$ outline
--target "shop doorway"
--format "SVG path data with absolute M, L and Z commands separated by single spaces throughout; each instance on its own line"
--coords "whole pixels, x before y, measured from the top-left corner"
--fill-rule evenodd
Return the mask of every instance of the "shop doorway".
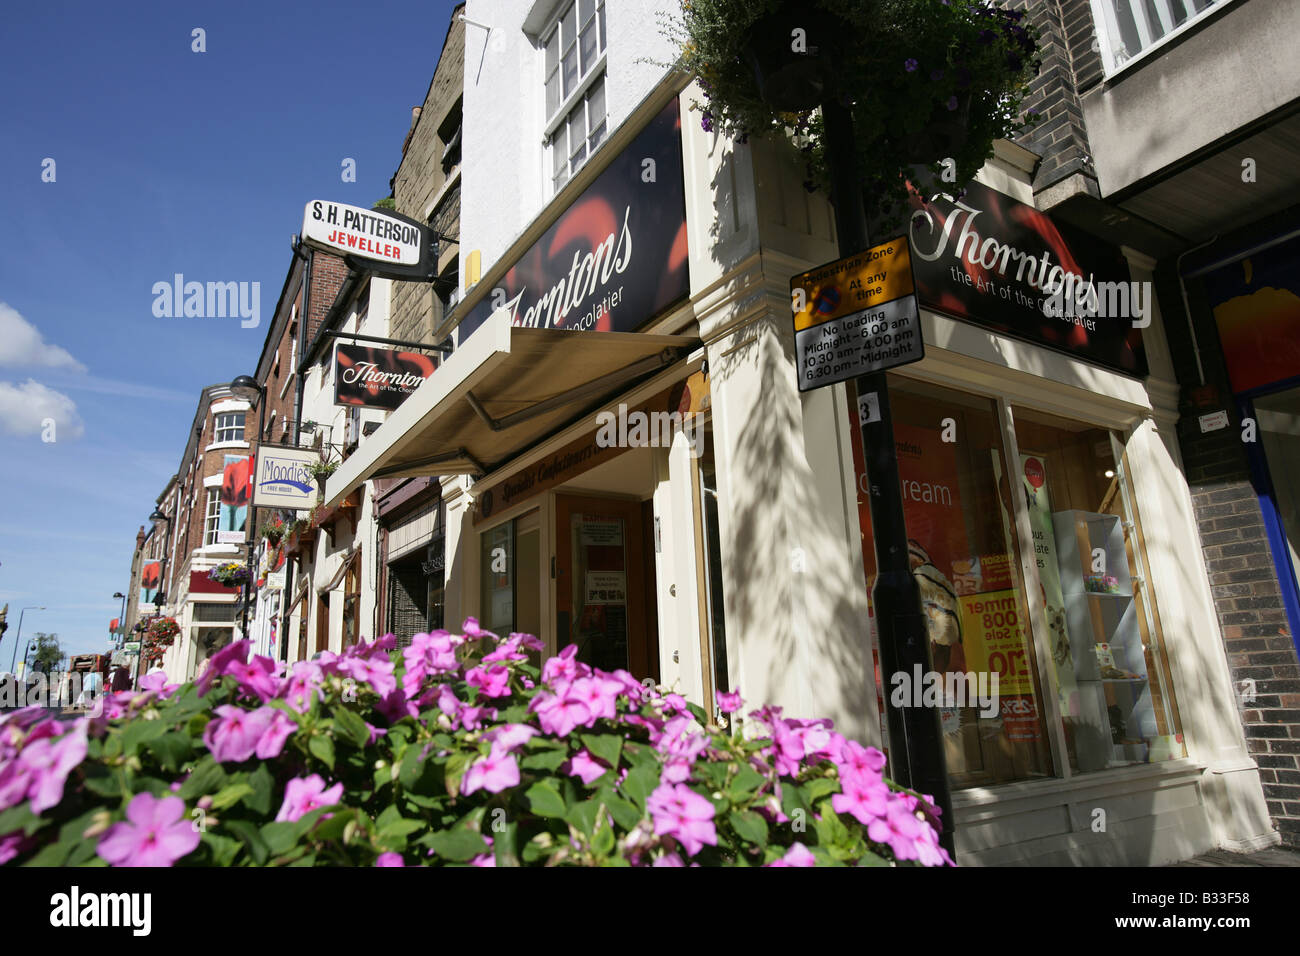
M 653 554 L 647 554 L 650 503 L 615 498 L 557 495 L 555 541 L 556 621 L 557 648 L 577 644 L 579 660 L 607 671 L 625 668 L 638 679 L 658 678 L 657 628 L 655 619 Z

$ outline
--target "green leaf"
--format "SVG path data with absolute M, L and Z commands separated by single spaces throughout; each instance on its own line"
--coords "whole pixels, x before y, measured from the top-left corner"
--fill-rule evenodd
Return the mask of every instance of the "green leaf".
M 260 835 L 270 853 L 278 856 L 284 854 L 297 843 L 298 835 L 296 823 L 288 821 L 266 823 L 260 828 Z
M 488 847 L 479 832 L 463 827 L 459 827 L 454 829 L 435 833 L 431 841 L 434 851 L 443 858 L 453 862 L 466 862 L 478 855 L 488 851 Z
M 222 826 L 234 833 L 246 846 L 253 861 L 259 865 L 264 864 L 269 854 L 270 850 L 254 822 L 235 818 L 222 821 Z
M 580 738 L 590 753 L 614 768 L 618 766 L 623 740 L 622 736 L 615 734 L 581 734 Z
M 539 816 L 554 818 L 564 818 L 567 809 L 564 801 L 554 784 L 549 780 L 541 780 L 531 786 L 527 791 L 525 795 L 531 810 Z
M 838 781 L 829 778 L 821 777 L 809 781 L 804 787 L 808 802 L 811 803 L 829 794 L 840 792 L 840 786 Z
M 622 790 L 625 795 L 638 804 L 644 805 L 648 797 L 659 785 L 660 774 L 656 764 L 645 764 L 632 770 L 622 784 Z
M 497 866 L 502 867 L 520 867 L 517 848 L 518 830 L 518 824 L 512 821 L 504 823 L 500 828 L 494 824 L 492 828 L 493 834 L 493 843 L 492 848 Z
M 222 788 L 212 799 L 212 810 L 221 810 L 234 805 L 247 795 L 254 793 L 254 788 L 246 782 L 232 783 Z
M 389 824 L 402 819 L 402 815 L 398 807 L 394 804 L 389 804 L 378 816 L 375 821 L 376 826 L 381 829 Z
M 423 820 L 403 818 L 389 823 L 378 830 L 377 839 L 382 845 L 398 849 L 405 849 L 408 835 L 426 829 L 429 825 Z
M 641 811 L 631 803 L 614 793 L 611 788 L 601 788 L 596 797 L 608 808 L 616 823 L 621 827 L 629 830 L 636 826 L 642 817 Z
M 866 849 L 859 859 L 858 865 L 868 867 L 885 867 L 889 866 L 889 862 L 879 855 L 872 851 Z M 816 848 L 813 853 L 816 854 Z
M 207 831 L 201 836 L 202 843 L 207 845 L 211 849 L 213 856 L 213 864 L 217 866 L 228 866 L 232 863 L 242 846 L 241 842 L 211 831 Z
M 333 712 L 337 727 L 343 736 L 359 748 L 365 747 L 369 742 L 370 731 L 363 719 L 353 711 L 344 707 L 339 707 Z
M 568 822 L 572 824 L 589 837 L 593 835 L 601 805 L 597 801 L 589 799 L 576 804 L 569 808 L 563 818 Z
M 446 792 L 453 797 L 459 795 L 462 781 L 471 763 L 477 756 L 476 754 L 456 753 L 449 758 L 446 766 L 445 777 Z
M 767 823 L 761 815 L 753 811 L 745 811 L 733 811 L 728 818 L 732 827 L 741 838 L 748 843 L 761 847 L 766 844 L 768 837 Z
M 135 755 L 140 745 L 157 739 L 168 733 L 170 726 L 161 720 L 150 720 L 136 719 L 127 725 L 122 735 L 122 743 L 123 753 L 127 756 Z
M 728 789 L 728 794 L 733 802 L 741 802 L 765 782 L 765 778 L 751 767 L 746 765 L 739 772 L 732 781 Z
M 29 835 L 41 827 L 44 822 L 39 816 L 31 812 L 29 802 L 25 800 L 22 803 L 0 813 L 0 834 L 10 834 L 22 829 L 25 835 Z
M 598 856 L 608 856 L 614 849 L 616 841 L 614 830 L 608 819 L 603 805 L 598 810 L 591 846 L 593 852 Z
M 207 794 L 214 793 L 224 785 L 227 775 L 223 768 L 215 760 L 212 756 L 208 755 L 202 759 L 182 785 L 178 795 L 188 802 Z
M 332 771 L 335 763 L 335 751 L 333 739 L 328 733 L 320 733 L 308 739 L 308 748 L 310 753 L 318 758 Z
M 272 796 L 274 785 L 274 777 L 266 763 L 261 763 L 257 769 L 249 775 L 248 780 L 250 791 L 244 798 L 243 802 L 252 811 L 263 816 L 269 814 L 272 807 Z
M 529 770 L 554 771 L 569 758 L 565 750 L 548 750 L 538 753 L 530 754 L 524 757 L 520 764 L 522 769 Z
M 184 733 L 177 731 L 170 731 L 149 743 L 148 749 L 156 758 L 162 767 L 171 773 L 175 773 L 178 769 L 193 752 L 193 748 L 190 738 Z

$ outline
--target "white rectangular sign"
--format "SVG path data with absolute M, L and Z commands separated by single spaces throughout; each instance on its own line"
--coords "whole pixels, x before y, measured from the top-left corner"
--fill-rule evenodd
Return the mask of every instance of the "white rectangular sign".
M 312 449 L 262 445 L 256 451 L 253 496 L 253 507 L 260 507 L 299 510 L 310 510 L 316 503 L 318 488 L 308 468 L 320 460 L 320 453 Z
M 303 242 L 331 252 L 349 254 L 394 265 L 413 266 L 420 264 L 425 240 L 424 232 L 419 226 L 382 212 L 329 201 L 316 200 L 306 204 L 301 238 Z

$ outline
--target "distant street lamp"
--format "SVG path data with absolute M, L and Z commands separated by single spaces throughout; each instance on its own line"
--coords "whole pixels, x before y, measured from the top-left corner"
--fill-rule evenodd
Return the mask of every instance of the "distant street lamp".
M 17 648 L 21 643 L 21 634 L 23 618 L 27 609 L 45 610 L 46 606 L 29 606 L 21 609 L 18 629 L 15 640 L 14 650 L 11 656 L 11 672 L 14 671 L 16 664 L 16 654 Z
M 239 375 L 230 383 L 229 390 L 235 397 L 247 401 L 258 409 L 258 426 L 256 442 L 252 445 L 254 456 L 260 454 L 260 444 L 263 436 L 265 405 L 265 391 L 254 377 L 246 375 Z M 241 638 L 248 638 L 248 611 L 251 600 L 254 566 L 253 533 L 255 510 L 250 497 L 245 525 L 245 541 L 248 575 L 243 587 L 243 603 L 241 621 Z M 256 457 L 254 457 L 254 476 L 256 473 Z
M 120 615 L 118 621 L 118 628 L 115 637 L 115 643 L 120 643 L 124 640 L 121 636 L 124 631 L 125 623 L 125 607 L 126 595 L 121 592 L 115 592 L 113 598 L 120 598 L 122 602 Z

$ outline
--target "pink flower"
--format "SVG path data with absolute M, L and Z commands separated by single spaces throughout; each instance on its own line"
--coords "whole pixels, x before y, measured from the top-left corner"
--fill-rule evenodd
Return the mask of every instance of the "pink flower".
M 404 862 L 400 854 L 395 852 L 390 851 L 380 854 L 377 858 L 374 865 L 377 867 L 404 867 Z
M 165 699 L 170 696 L 180 687 L 176 684 L 168 684 L 165 673 L 158 671 L 146 675 L 139 680 L 140 689 L 157 693 L 161 699 Z
M 494 748 L 490 754 L 478 761 L 469 768 L 462 782 L 462 794 L 469 795 L 480 789 L 495 793 L 518 784 L 520 780 L 519 768 L 514 756 L 507 752 L 499 751 Z
M 0 838 L 0 866 L 16 857 L 19 853 L 23 852 L 35 843 L 35 837 L 25 837 L 21 831 L 16 831 Z
M 576 660 L 577 646 L 571 643 L 556 656 L 548 659 L 543 665 L 541 676 L 542 682 L 554 685 L 557 681 L 571 682 L 581 676 L 586 666 Z
M 426 678 L 431 675 L 435 676 L 455 671 L 458 666 L 455 653 L 455 647 L 448 632 L 440 630 L 431 633 L 414 635 L 411 645 L 403 649 L 405 668 L 403 679 L 403 690 L 408 698 L 415 696 Z
M 922 829 L 930 829 L 917 818 L 913 810 L 900 800 L 894 800 L 889 803 L 886 813 L 877 817 L 868 824 L 868 837 L 874 842 L 888 845 L 898 860 L 918 859 L 920 855 L 916 846 L 918 841 L 922 836 Z
M 659 836 L 670 836 L 680 842 L 688 855 L 696 855 L 705 844 L 717 846 L 716 829 L 713 820 L 715 813 L 713 805 L 710 801 L 683 784 L 661 784 L 647 799 L 647 811 L 652 815 L 655 834 Z
M 815 856 L 801 843 L 797 842 L 792 845 L 784 856 L 780 859 L 768 864 L 769 867 L 816 867 Z
M 470 865 L 476 867 L 496 867 L 494 854 L 488 853 L 484 853 L 475 857 L 470 861 Z
M 150 793 L 140 793 L 133 797 L 126 810 L 127 822 L 116 823 L 107 829 L 97 844 L 97 854 L 113 866 L 152 867 L 169 866 L 195 849 L 201 840 L 200 835 L 193 823 L 185 818 L 185 802 L 179 797 L 154 798 Z
M 272 710 L 272 715 L 268 725 L 256 744 L 255 755 L 262 760 L 272 759 L 280 755 L 289 736 L 298 729 L 297 723 L 283 711 L 270 708 L 261 708 Z
M 686 865 L 678 853 L 669 852 L 655 858 L 652 867 L 685 867 Z
M 280 691 L 280 696 L 297 712 L 304 713 L 308 710 L 313 698 L 319 699 L 324 696 L 320 686 L 324 676 L 318 664 L 310 661 L 298 661 L 293 666 L 292 675 L 285 681 Z
M 842 793 L 832 795 L 832 809 L 838 813 L 848 813 L 864 825 L 869 825 L 887 813 L 891 791 L 880 777 L 873 780 L 865 776 L 855 776 L 841 778 Z
M 360 683 L 368 683 L 380 697 L 386 697 L 398 687 L 394 676 L 395 664 L 386 658 L 346 656 L 338 660 L 337 667 L 339 673 L 351 677 Z
M 777 720 L 772 723 L 773 759 L 775 769 L 779 775 L 795 777 L 799 772 L 804 754 L 804 745 L 800 736 L 784 720 Z
M 588 725 L 591 719 L 591 712 L 583 701 L 567 695 L 553 695 L 544 693 L 537 694 L 529 708 L 536 712 L 539 724 L 544 732 L 561 737 L 567 736 L 575 727 Z
M 20 754 L 0 771 L 0 809 L 8 808 L 29 797 L 32 812 L 37 814 L 60 803 L 68 774 L 86 757 L 87 739 L 84 726 L 80 726 L 57 740 L 53 740 L 46 725 L 39 725 L 30 732 Z
M 731 714 L 740 711 L 743 705 L 743 701 L 738 690 L 730 693 L 726 693 L 721 691 L 715 691 L 715 696 L 719 710 L 724 714 Z
M 340 802 L 344 787 L 342 781 L 326 789 L 324 780 L 316 773 L 307 777 L 291 779 L 286 786 L 284 801 L 276 817 L 276 821 L 295 821 L 314 810 Z
M 481 628 L 477 619 L 473 617 L 467 617 L 464 622 L 462 628 L 463 633 L 468 636 L 476 639 L 486 637 L 497 638 L 498 636 L 494 633 Z
M 203 741 L 218 762 L 241 762 L 252 757 L 258 746 L 259 742 L 271 726 L 272 718 L 276 712 L 271 708 L 263 707 L 251 712 L 234 705 L 223 705 L 214 709 L 219 717 L 210 721 L 203 730 Z
M 610 768 L 596 760 L 584 747 L 570 759 L 562 770 L 572 776 L 579 777 L 585 785 L 590 786 L 593 782 L 606 774 Z
M 510 669 L 500 664 L 491 668 L 477 667 L 470 669 L 466 675 L 466 681 L 470 686 L 477 687 L 484 697 L 497 698 L 509 695 Z
M 276 696 L 279 680 L 275 675 L 276 663 L 268 657 L 255 656 L 251 662 L 236 661 L 227 666 L 226 674 L 235 678 L 243 692 L 264 702 Z
M 624 686 L 617 680 L 594 676 L 580 678 L 572 682 L 567 695 L 584 703 L 591 714 L 587 726 L 591 726 L 597 719 L 604 718 L 614 720 L 617 716 L 617 699 Z
M 196 687 L 200 696 L 205 695 L 215 681 L 228 672 L 232 664 L 246 662 L 251 645 L 251 640 L 245 639 L 230 644 L 220 650 L 209 659 L 203 673 L 196 682 Z
M 522 724 L 507 724 L 485 733 L 484 738 L 493 744 L 493 749 L 505 752 L 512 752 L 525 744 L 529 740 L 539 732 L 535 728 Z
M 520 645 L 527 635 L 512 633 L 508 639 L 502 642 L 492 651 L 481 658 L 484 664 L 496 662 L 528 660 L 528 655 L 520 651 Z

